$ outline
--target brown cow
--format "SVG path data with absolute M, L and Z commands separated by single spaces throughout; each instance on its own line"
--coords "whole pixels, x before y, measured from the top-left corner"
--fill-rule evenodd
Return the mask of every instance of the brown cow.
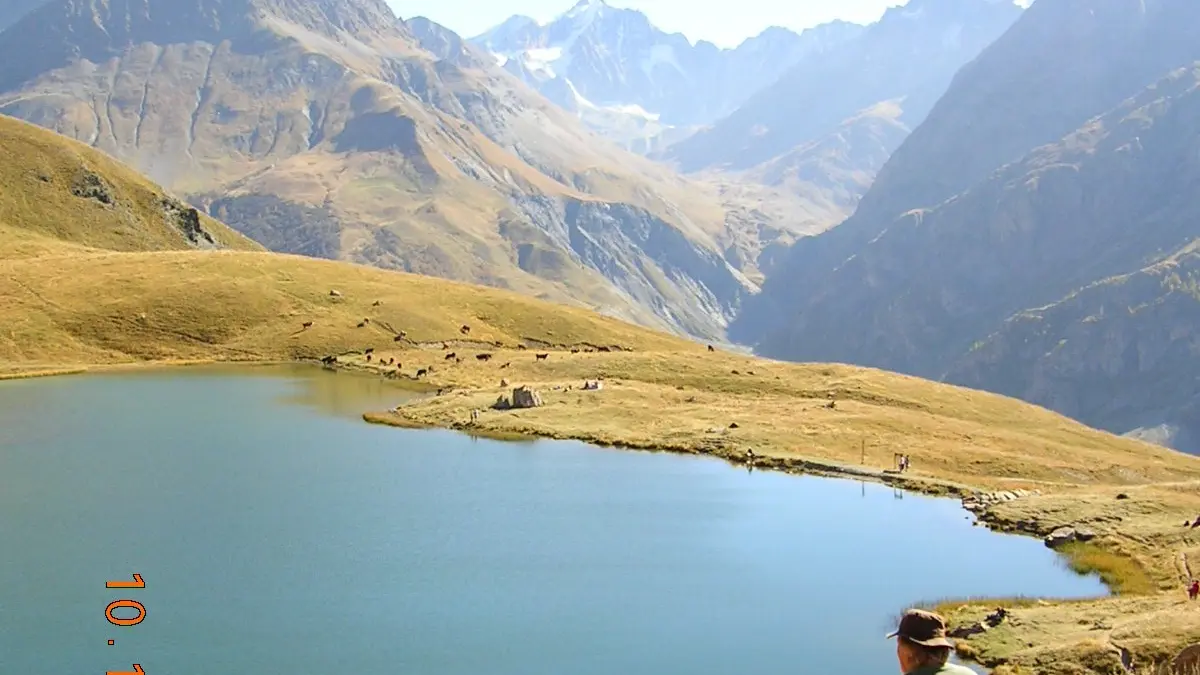
M 535 360 L 545 360 L 548 358 L 549 354 L 547 353 L 540 353 L 535 355 Z
M 523 344 L 518 344 L 517 349 L 520 350 L 526 350 L 527 348 L 527 346 Z
M 400 342 L 404 339 L 403 335 L 397 334 L 399 335 L 394 336 L 393 341 L 396 342 Z
M 713 345 L 708 345 L 706 349 L 710 352 L 715 352 L 715 349 Z
M 456 358 L 456 354 L 452 352 L 445 355 L 444 360 L 451 360 Z
M 309 322 L 304 322 L 302 325 L 302 329 L 307 329 L 312 327 L 313 325 L 313 321 L 307 321 Z
M 573 354 L 577 354 L 581 351 L 577 348 L 573 348 L 569 351 Z
M 463 335 L 469 334 L 471 329 L 469 325 L 464 324 L 460 328 L 460 333 L 465 334 Z
M 476 355 L 477 360 L 484 361 L 490 360 L 492 358 L 492 354 L 486 353 L 481 353 Z
M 365 322 L 359 322 L 356 327 L 359 328 L 363 328 L 366 324 Z
M 380 300 L 377 300 L 372 303 L 373 308 L 374 307 L 382 306 L 380 305 L 382 304 Z
M 426 369 L 420 369 L 416 371 L 416 373 L 415 377 L 420 378 L 426 375 L 427 371 Z

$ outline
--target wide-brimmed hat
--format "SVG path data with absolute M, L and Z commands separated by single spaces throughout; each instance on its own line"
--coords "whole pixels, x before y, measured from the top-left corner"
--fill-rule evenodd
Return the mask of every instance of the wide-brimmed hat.
M 934 613 L 918 609 L 910 609 L 904 613 L 899 623 L 897 630 L 887 635 L 887 638 L 901 637 L 910 642 L 927 647 L 954 647 L 953 643 L 946 637 L 946 623 L 942 617 Z

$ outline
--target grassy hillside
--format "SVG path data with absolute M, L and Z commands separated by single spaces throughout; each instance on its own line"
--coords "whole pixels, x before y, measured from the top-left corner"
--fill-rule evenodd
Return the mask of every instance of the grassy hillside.
M 203 247 L 245 250 L 263 250 L 259 245 L 174 198 L 136 172 L 105 155 L 75 143 L 66 143 L 60 135 L 0 114 L 0 206 L 0 227 L 15 228 L 4 236 L 7 257 L 55 248 L 45 237 L 58 242 L 119 251 L 153 251 Z M 193 216 L 198 230 L 189 230 L 187 220 Z
M 1077 605 L 1049 604 L 1015 609 L 1038 613 L 1038 624 L 1012 624 L 1001 641 L 972 640 L 972 648 L 992 662 L 1052 663 L 1047 672 L 1082 672 L 1058 668 L 1100 636 L 1069 629 L 1085 615 L 1126 612 L 1121 627 L 1154 621 L 1155 633 L 1132 643 L 1140 655 L 1158 655 L 1198 636 L 1177 596 L 1181 555 L 1200 557 L 1196 536 L 1177 524 L 1200 512 L 1200 459 L 1091 429 L 1051 412 L 1008 398 L 869 369 L 823 364 L 786 364 L 725 353 L 588 312 L 502 291 L 344 263 L 256 251 L 216 222 L 201 221 L 213 244 L 199 246 L 156 206 L 170 200 L 162 191 L 91 149 L 21 123 L 1 120 L 0 148 L 6 185 L 0 248 L 0 377 L 150 361 L 315 359 L 334 353 L 342 368 L 408 381 L 426 369 L 422 382 L 443 391 L 405 407 L 366 415 L 369 421 L 402 426 L 444 425 L 502 437 L 529 434 L 718 456 L 740 463 L 752 447 L 762 468 L 853 476 L 934 492 L 1027 488 L 1042 493 L 999 504 L 985 516 L 1002 528 L 1042 534 L 1064 524 L 1088 525 L 1099 534 L 1094 542 L 1071 553 L 1075 565 L 1101 570 L 1126 596 Z M 491 410 L 490 404 L 517 383 L 539 388 L 546 405 L 530 410 Z M 84 171 L 109 195 L 107 204 L 68 180 Z M 902 476 L 889 472 L 896 451 L 912 455 L 914 470 Z M 581 390 L 584 379 L 604 379 L 602 390 Z M 970 617 L 975 610 L 969 603 L 954 616 Z M 476 423 L 469 422 L 472 409 L 484 411 Z M 1103 651 L 1094 663 L 1112 665 Z

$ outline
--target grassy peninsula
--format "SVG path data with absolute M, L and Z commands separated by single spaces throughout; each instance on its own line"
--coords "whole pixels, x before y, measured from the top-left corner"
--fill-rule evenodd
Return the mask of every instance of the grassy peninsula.
M 1020 599 L 941 602 L 957 626 L 973 623 L 1002 602 L 1012 607 L 1011 620 L 962 642 L 964 652 L 1002 672 L 1120 673 L 1123 654 L 1141 672 L 1200 639 L 1200 606 L 1187 602 L 1182 580 L 1200 571 L 1200 530 L 1182 526 L 1200 515 L 1200 459 L 1097 431 L 1058 415 L 1012 399 L 876 370 L 830 364 L 789 364 L 747 357 L 632 326 L 582 308 L 551 304 L 517 294 L 337 262 L 273 254 L 192 209 L 98 152 L 30 125 L 0 116 L 0 378 L 72 373 L 103 365 L 221 361 L 312 361 L 336 356 L 337 366 L 410 382 L 430 390 L 431 396 L 394 410 L 368 412 L 365 419 L 382 424 L 457 428 L 498 437 L 538 436 L 723 457 L 741 463 L 752 448 L 760 468 L 864 477 L 928 492 L 967 495 L 980 491 L 1029 491 L 1019 498 L 995 503 L 981 517 L 996 528 L 1042 536 L 1062 526 L 1086 527 L 1096 537 L 1066 549 L 1074 566 L 1100 571 L 1119 594 L 1111 598 L 1068 602 Z M 520 384 L 538 389 L 545 405 L 522 410 L 493 410 L 491 404 Z M 914 468 L 902 476 L 889 472 L 895 452 L 911 455 Z M 600 390 L 583 390 L 588 380 L 604 382 Z

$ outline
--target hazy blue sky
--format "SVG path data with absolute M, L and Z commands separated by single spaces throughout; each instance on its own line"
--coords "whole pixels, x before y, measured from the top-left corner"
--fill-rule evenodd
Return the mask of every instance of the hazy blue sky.
M 730 47 L 772 25 L 784 26 L 796 31 L 839 18 L 861 23 L 876 21 L 889 6 L 907 4 L 906 0 L 673 0 L 608 0 L 609 6 L 639 9 L 657 26 L 670 32 L 681 32 L 693 41 L 705 39 L 724 47 Z M 568 10 L 577 0 L 387 0 L 401 18 L 425 16 L 467 37 L 479 34 L 514 14 L 524 14 L 537 19 L 549 19 Z

